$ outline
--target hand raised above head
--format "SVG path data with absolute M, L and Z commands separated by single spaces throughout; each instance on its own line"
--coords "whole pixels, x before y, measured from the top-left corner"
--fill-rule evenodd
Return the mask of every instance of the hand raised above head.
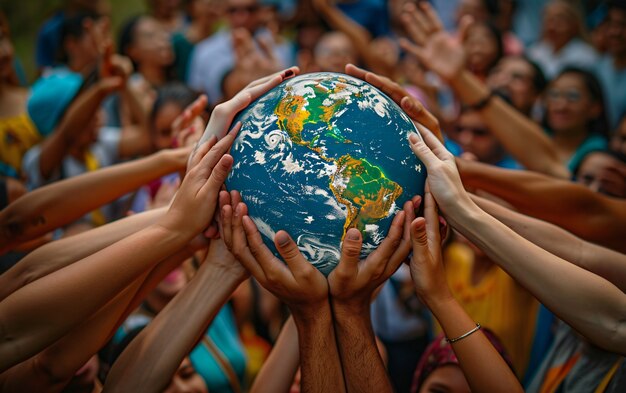
M 451 81 L 465 68 L 466 56 L 462 43 L 472 22 L 470 17 L 461 19 L 457 37 L 453 36 L 445 31 L 438 16 L 430 4 L 422 1 L 417 8 L 414 4 L 406 4 L 403 14 L 402 20 L 411 41 L 404 38 L 399 42 L 403 49 L 417 57 L 421 63 L 447 81 Z
M 433 131 L 439 139 L 443 141 L 443 137 L 441 133 L 439 122 L 435 116 L 427 110 L 421 102 L 411 95 L 397 83 L 386 77 L 378 75 L 355 66 L 351 64 L 347 64 L 345 68 L 346 73 L 352 76 L 363 80 L 371 84 L 386 94 L 398 104 L 413 121 L 422 124 Z
M 161 225 L 171 230 L 184 232 L 194 236 L 208 227 L 212 222 L 218 202 L 218 194 L 232 166 L 233 161 L 232 157 L 226 153 L 234 140 L 238 127 L 219 141 L 213 138 L 198 148 L 197 154 L 191 161 L 191 166 L 180 187 L 166 215 L 161 221 Z
M 410 238 L 410 224 L 415 216 L 415 204 L 419 202 L 419 197 L 415 197 L 412 201 L 406 201 L 402 211 L 397 213 L 393 220 L 387 236 L 376 250 L 369 255 L 365 260 L 360 260 L 362 241 L 361 233 L 355 228 L 349 229 L 343 241 L 341 258 L 337 266 L 328 277 L 332 304 L 348 307 L 357 313 L 367 312 L 375 290 L 395 272 L 408 255 L 411 247 Z

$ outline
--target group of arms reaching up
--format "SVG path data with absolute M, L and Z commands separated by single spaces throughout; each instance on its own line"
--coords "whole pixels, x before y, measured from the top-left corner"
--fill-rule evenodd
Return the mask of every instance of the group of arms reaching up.
M 391 385 L 377 349 L 368 309 L 377 288 L 404 262 L 409 263 L 415 291 L 439 321 L 447 337 L 461 337 L 476 326 L 450 293 L 443 270 L 439 224 L 439 211 L 453 228 L 472 241 L 559 317 L 599 347 L 625 355 L 626 269 L 620 222 L 626 211 L 624 204 L 563 181 L 522 171 L 503 171 L 456 159 L 442 146 L 438 120 L 391 79 L 348 65 L 345 72 L 373 84 L 392 98 L 415 121 L 422 138 L 413 133 L 407 142 L 428 170 L 426 195 L 407 202 L 393 220 L 388 236 L 366 260 L 359 260 L 362 239 L 357 229 L 347 231 L 338 267 L 326 278 L 307 261 L 287 232 L 279 231 L 274 240 L 283 262 L 268 251 L 238 192 L 221 190 L 234 159 L 227 154 L 240 124 L 231 125 L 236 114 L 261 95 L 299 71 L 295 67 L 252 83 L 229 101 L 216 107 L 196 149 L 182 148 L 57 183 L 30 194 L 0 213 L 1 238 L 4 250 L 17 247 L 167 172 L 188 169 L 179 191 L 169 207 L 135 215 L 74 237 L 51 243 L 30 254 L 0 278 L 0 390 L 18 390 L 26 385 L 35 390 L 60 391 L 80 367 L 109 340 L 119 325 L 168 272 L 200 247 L 210 249 L 194 278 L 121 355 L 109 374 L 104 391 L 158 391 L 167 385 L 180 362 L 188 354 L 236 287 L 250 275 L 286 304 L 293 314 L 252 391 L 287 390 L 299 363 L 303 391 L 392 391 Z M 522 391 L 518 380 L 481 331 L 451 344 L 472 391 Z M 429 51 L 438 40 L 450 55 L 455 46 L 427 5 L 420 10 L 409 7 L 406 15 L 414 29 L 409 31 L 414 42 L 403 44 L 430 67 L 439 70 L 465 101 L 480 101 L 482 88 L 461 68 L 439 67 Z M 564 173 L 542 132 L 527 131 L 546 161 L 531 163 L 520 150 L 517 158 L 529 168 L 563 177 Z M 522 130 L 527 123 L 496 97 L 484 114 L 487 123 L 509 115 Z M 485 190 L 506 200 L 532 219 L 466 192 L 464 185 Z M 549 196 L 542 202 L 545 189 L 552 195 L 571 190 L 575 202 L 557 205 Z M 502 142 L 515 156 L 518 143 L 503 135 Z M 276 355 L 291 361 L 291 367 L 276 367 Z M 184 113 L 185 123 L 193 116 L 193 109 Z M 594 209 L 577 210 L 580 204 L 592 205 Z M 424 217 L 415 217 L 421 204 Z M 54 211 L 72 212 L 63 217 Z M 221 235 L 216 239 L 216 221 Z M 99 198 L 85 198 L 87 192 Z

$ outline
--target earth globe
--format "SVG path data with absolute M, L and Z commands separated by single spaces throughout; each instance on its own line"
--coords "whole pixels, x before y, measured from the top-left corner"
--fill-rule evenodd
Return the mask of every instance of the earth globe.
M 279 256 L 273 241 L 275 233 L 282 228 L 290 234 L 305 257 L 324 274 L 328 275 L 339 262 L 342 241 L 349 228 L 357 228 L 363 236 L 362 259 L 384 240 L 395 213 L 401 210 L 404 203 L 415 195 L 423 195 L 426 172 L 425 167 L 414 155 L 407 140 L 409 133 L 418 131 L 413 123 L 395 102 L 367 82 L 343 74 L 322 72 L 300 75 L 285 81 L 253 102 L 234 119 L 243 123 L 231 150 L 235 162 L 226 182 L 227 189 L 239 191 L 248 208 L 248 214 L 258 228 L 270 250 Z

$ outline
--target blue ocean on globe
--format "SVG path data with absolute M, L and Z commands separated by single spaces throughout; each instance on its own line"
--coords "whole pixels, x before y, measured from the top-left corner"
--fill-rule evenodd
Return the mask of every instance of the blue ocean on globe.
M 347 75 L 332 73 L 311 73 L 288 79 L 255 101 L 239 114 L 235 120 L 241 122 L 242 126 L 231 150 L 235 162 L 226 183 L 228 190 L 238 190 L 268 247 L 278 256 L 273 240 L 275 233 L 283 228 L 291 235 L 306 258 L 326 276 L 339 262 L 342 240 L 348 228 L 357 227 L 363 235 L 362 258 L 366 257 L 384 240 L 395 213 L 401 210 L 404 203 L 415 195 L 423 195 L 426 172 L 424 165 L 413 154 L 407 141 L 409 133 L 417 131 L 415 126 L 397 104 L 370 84 Z

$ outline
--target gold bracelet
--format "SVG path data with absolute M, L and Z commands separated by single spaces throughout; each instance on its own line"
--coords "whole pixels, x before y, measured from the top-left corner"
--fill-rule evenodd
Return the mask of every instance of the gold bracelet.
M 459 337 L 450 339 L 446 337 L 446 341 L 451 344 L 459 341 L 471 335 L 477 331 L 481 328 L 481 325 L 478 323 L 477 322 L 476 327 L 460 336 Z

